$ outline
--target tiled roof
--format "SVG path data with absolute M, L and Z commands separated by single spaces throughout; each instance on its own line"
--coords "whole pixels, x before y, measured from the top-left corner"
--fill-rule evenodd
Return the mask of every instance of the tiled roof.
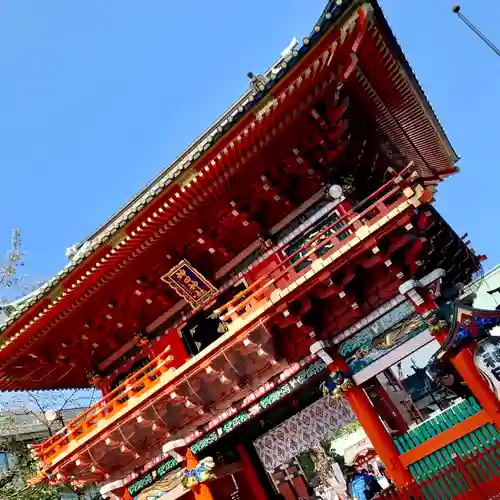
M 423 103 L 441 134 L 444 143 L 453 151 L 431 107 L 426 98 L 375 0 L 364 2 L 360 0 L 330 0 L 309 36 L 303 39 L 302 44 L 295 49 L 285 58 L 281 58 L 264 74 L 265 80 L 264 86 L 260 92 L 256 94 L 249 90 L 230 108 L 200 137 L 178 158 L 129 203 L 110 219 L 105 225 L 86 240 L 69 263 L 51 279 L 19 303 L 8 319 L 0 327 L 0 333 L 4 331 L 33 306 L 55 289 L 61 281 L 71 273 L 91 255 L 105 244 L 119 231 L 158 196 L 184 172 L 194 165 L 202 155 L 212 148 L 221 138 L 248 114 L 291 69 L 297 65 L 304 56 L 329 29 L 349 8 L 368 3 L 372 4 L 378 21 L 386 28 L 389 41 L 403 64 L 405 70 L 414 81 L 416 87 L 422 98 Z
M 269 91 L 290 71 L 329 28 L 347 9 L 350 4 L 355 2 L 349 1 L 339 2 L 330 0 L 320 18 L 309 36 L 303 39 L 303 43 L 297 50 L 293 50 L 287 59 L 282 58 L 265 73 L 266 81 L 264 89 L 256 95 L 249 90 L 179 157 L 153 181 L 134 199 L 109 220 L 102 228 L 88 238 L 80 248 L 68 265 L 18 305 L 15 311 L 4 324 L 0 326 L 0 333 L 12 324 L 24 313 L 57 286 L 59 282 L 80 265 L 83 261 L 104 244 L 133 218 L 179 176 L 193 165 L 208 150 L 266 96 Z

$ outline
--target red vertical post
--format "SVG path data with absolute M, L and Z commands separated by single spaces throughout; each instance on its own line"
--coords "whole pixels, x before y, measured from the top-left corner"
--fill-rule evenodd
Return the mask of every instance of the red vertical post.
M 483 377 L 477 369 L 475 365 L 472 353 L 468 349 L 464 349 L 457 355 L 451 361 L 457 371 L 463 379 L 475 397 L 494 422 L 499 430 L 500 428 L 500 402 Z M 420 286 L 419 282 L 410 281 L 403 284 L 400 288 L 400 293 L 404 294 L 413 304 L 417 313 L 424 315 L 429 312 L 438 309 L 436 302 L 427 290 Z M 434 334 L 435 339 L 441 344 L 445 341 L 448 332 L 444 329 Z
M 473 354 L 467 349 L 463 349 L 456 357 L 451 360 L 454 366 L 484 410 L 485 410 L 494 422 L 498 429 L 500 429 L 500 402 L 486 381 L 477 369 L 475 364 Z M 437 333 L 434 337 L 442 344 L 446 337 L 446 332 L 442 331 Z
M 121 500 L 133 500 L 133 498 L 129 492 L 127 487 L 123 487 L 122 489 L 115 491 L 113 491 L 113 494 L 118 498 Z
M 357 386 L 346 391 L 345 397 L 348 401 L 381 460 L 385 464 L 387 473 L 398 487 L 411 483 L 412 479 L 410 474 L 402 464 L 399 453 L 396 448 L 392 439 L 387 430 L 381 422 L 375 409 L 364 391 L 361 387 Z
M 252 490 L 254 500 L 267 500 L 267 496 L 264 489 L 261 484 L 251 459 L 246 450 L 244 445 L 241 443 L 236 447 L 242 462 L 243 468 L 244 473 L 248 483 Z
M 192 488 L 195 500 L 214 500 L 208 485 L 204 484 L 199 484 Z M 188 449 L 186 455 L 186 467 L 188 470 L 193 469 L 197 466 L 199 462 L 196 456 L 192 454 L 191 449 Z
M 345 391 L 345 397 L 375 449 L 378 455 L 386 467 L 387 474 L 390 476 L 396 486 L 403 486 L 412 483 L 412 476 L 402 463 L 397 449 L 392 438 L 383 424 L 371 402 L 363 389 L 359 386 L 355 386 Z M 347 372 L 348 368 L 343 360 L 337 355 L 330 356 L 326 351 L 326 345 L 321 341 L 311 345 L 311 353 L 319 355 L 327 365 L 330 372 L 333 373 L 339 371 Z

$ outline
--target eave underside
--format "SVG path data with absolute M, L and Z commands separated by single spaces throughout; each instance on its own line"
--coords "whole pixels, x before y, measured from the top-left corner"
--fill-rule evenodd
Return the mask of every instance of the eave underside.
M 135 386 L 125 384 L 129 393 L 143 401 L 135 405 L 116 399 L 108 404 L 104 402 L 95 407 L 96 415 L 89 414 L 69 425 L 67 433 L 58 435 L 39 448 L 49 469 L 67 476 L 88 474 L 89 479 L 112 468 L 118 475 L 118 469 L 133 468 L 155 451 L 167 434 L 172 440 L 182 438 L 215 415 L 213 411 L 222 411 L 235 400 L 243 398 L 257 386 L 283 369 L 282 362 L 301 358 L 313 340 L 309 335 L 315 331 L 317 338 L 332 338 L 342 333 L 342 329 L 359 319 L 398 293 L 396 284 L 401 273 L 408 278 L 416 278 L 439 267 L 447 271 L 444 287 L 456 280 L 468 281 L 478 262 L 465 245 L 431 207 L 423 205 L 415 214 L 408 202 L 398 198 L 379 213 L 382 218 L 392 213 L 392 223 L 379 228 L 377 218 L 370 220 L 377 233 L 375 239 L 354 245 L 342 259 L 330 261 L 327 253 L 320 258 L 324 261 L 315 280 L 301 282 L 300 273 L 308 273 L 308 268 L 297 271 L 298 275 L 289 277 L 294 286 L 282 285 L 287 297 L 266 305 L 266 310 L 254 316 L 251 309 L 230 323 L 230 329 L 215 345 L 192 360 L 168 378 L 168 372 L 152 371 L 144 378 L 134 381 Z M 346 246 L 358 238 L 354 233 L 340 244 Z M 100 432 L 94 432 L 93 427 L 100 418 L 104 418 Z M 383 197 L 367 213 L 371 213 L 384 201 Z M 354 271 L 360 268 L 366 269 L 360 276 Z M 68 455 L 65 449 L 69 444 L 72 451 Z M 335 248 L 330 248 L 329 254 L 334 256 Z M 343 258 L 351 264 L 342 266 Z M 122 415 L 119 405 L 126 405 Z M 292 351 L 283 349 L 287 346 L 293 346 Z M 70 444 L 74 438 L 79 446 Z M 113 411 L 117 418 L 110 421 Z M 444 252 L 443 242 L 448 242 Z
M 337 87 L 340 69 L 345 79 L 345 90 L 377 124 L 378 138 L 385 149 L 386 159 L 392 158 L 393 166 L 400 168 L 403 163 L 412 160 L 422 176 L 439 180 L 439 176 L 450 174 L 455 160 L 433 120 L 422 106 L 421 99 L 407 74 L 399 70 L 391 43 L 385 44 L 386 33 L 380 33 L 380 19 L 370 18 L 370 11 L 365 9 L 347 23 L 344 31 L 329 32 L 304 56 L 301 69 L 297 65 L 272 92 L 276 102 L 247 121 L 246 129 L 218 155 L 210 154 L 197 162 L 196 174 L 189 183 L 163 194 L 161 188 L 157 196 L 162 203 L 155 201 L 144 207 L 131 225 L 115 237 L 115 244 L 95 255 L 100 259 L 92 265 L 92 256 L 79 267 L 65 273 L 54 299 L 45 299 L 30 310 L 23 325 L 22 320 L 10 324 L 3 337 L 9 339 L 0 351 L 0 360 L 12 365 L 22 352 L 25 357 L 35 353 L 34 349 L 48 343 L 56 347 L 55 358 L 64 355 L 54 337 L 54 328 L 66 329 L 69 314 L 72 322 L 88 324 L 87 310 L 112 287 L 116 289 L 135 278 L 130 272 L 130 265 L 141 254 L 142 263 L 166 240 L 183 235 L 189 239 L 199 223 L 204 204 L 211 203 L 222 196 L 234 195 L 234 183 L 229 165 L 245 163 L 244 172 L 248 170 L 258 156 L 251 152 L 257 149 L 260 154 L 276 145 L 275 131 L 287 130 L 300 117 L 286 114 L 301 97 L 310 93 L 309 106 L 313 106 L 328 88 Z M 28 377 L 12 378 L 12 373 L 0 380 L 3 389 L 85 386 L 84 372 L 93 367 L 79 367 L 80 375 L 64 378 L 63 374 L 38 382 Z M 145 290 L 149 297 L 161 296 L 160 304 L 156 304 L 158 315 L 172 304 L 173 297 L 159 289 L 155 281 L 165 269 L 158 269 Z M 117 323 L 130 323 L 132 332 L 122 338 L 118 335 L 111 346 L 113 350 L 130 338 L 131 333 L 145 325 L 126 316 Z M 92 344 L 88 345 L 86 357 L 92 359 Z M 239 184 L 249 182 L 239 171 Z M 59 362 L 48 358 L 48 365 Z M 69 345 L 58 336 L 61 344 Z M 336 67 L 329 67 L 336 60 Z M 284 136 L 289 143 L 291 136 Z M 390 144 L 396 149 L 387 149 Z

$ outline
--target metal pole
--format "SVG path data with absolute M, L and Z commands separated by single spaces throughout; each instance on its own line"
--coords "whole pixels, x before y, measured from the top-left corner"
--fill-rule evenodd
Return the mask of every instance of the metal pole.
M 480 39 L 494 51 L 496 55 L 500 56 L 500 49 L 483 34 L 475 25 L 470 22 L 468 18 L 461 13 L 460 9 L 460 5 L 456 5 L 451 9 Z

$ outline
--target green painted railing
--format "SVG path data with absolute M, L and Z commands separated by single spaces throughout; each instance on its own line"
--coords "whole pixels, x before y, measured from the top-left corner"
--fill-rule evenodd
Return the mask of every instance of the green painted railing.
M 491 424 L 487 424 L 460 438 L 443 448 L 409 465 L 409 470 L 418 483 L 424 482 L 451 467 L 457 457 L 462 460 L 480 456 L 500 442 L 500 435 L 495 426 Z M 461 402 L 434 416 L 410 430 L 406 434 L 395 439 L 396 446 L 401 454 L 409 451 L 424 443 L 435 436 L 465 420 L 482 410 L 474 397 Z M 490 456 L 496 461 L 492 470 L 499 470 L 500 464 L 497 453 Z
M 474 398 L 470 398 L 467 400 L 463 400 L 440 413 L 431 417 L 408 431 L 405 435 L 395 438 L 395 444 L 399 452 L 402 454 L 418 446 L 444 431 L 449 429 L 473 415 L 477 414 L 482 409 Z
M 291 255 L 302 247 L 306 242 L 315 238 L 317 233 L 321 231 L 326 227 L 332 224 L 340 218 L 338 214 L 334 212 L 334 214 L 326 218 L 320 224 L 313 226 L 315 227 L 304 236 L 293 243 L 285 250 L 286 255 Z M 326 239 L 346 225 L 345 221 L 341 221 L 325 233 L 322 239 Z M 308 259 L 299 264 L 294 268 L 297 273 L 311 265 L 311 261 Z M 320 257 L 329 251 L 332 245 L 328 244 L 314 252 Z M 341 233 L 336 237 L 341 241 L 349 236 L 350 232 L 347 229 L 345 232 Z M 291 259 L 292 264 L 300 259 L 306 252 L 306 249 Z
M 455 457 L 454 461 L 441 469 L 432 473 L 428 477 L 396 490 L 394 488 L 387 490 L 380 496 L 380 500 L 479 500 L 486 499 L 491 500 L 500 498 L 500 444 L 497 443 L 489 448 L 467 458 Z
M 443 448 L 412 464 L 407 468 L 418 483 L 431 478 L 437 473 L 444 471 L 453 464 L 454 460 L 458 457 L 465 460 L 470 457 L 480 457 L 483 452 L 491 448 L 496 443 L 500 441 L 498 432 L 493 424 L 487 424 Z M 494 455 L 496 470 L 500 467 L 500 462 L 497 454 Z

